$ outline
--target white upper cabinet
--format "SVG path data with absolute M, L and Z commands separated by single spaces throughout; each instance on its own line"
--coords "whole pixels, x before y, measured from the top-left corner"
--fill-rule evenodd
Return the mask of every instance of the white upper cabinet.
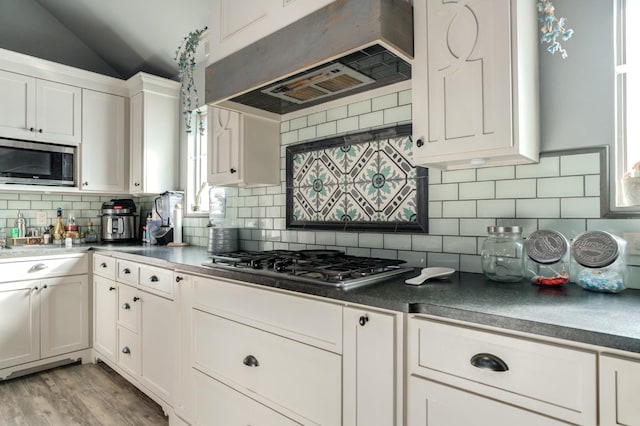
M 208 34 L 210 51 L 207 61 L 208 65 L 290 24 L 320 8 L 330 4 L 334 0 L 212 0 L 212 12 Z
M 79 144 L 81 140 L 81 88 L 70 85 L 39 79 L 5 71 L 0 71 L 0 128 L 0 136 L 56 143 L 71 144 Z
M 82 122 L 83 142 L 81 148 L 81 189 L 95 191 L 121 192 L 125 190 L 124 156 L 125 144 L 125 99 L 119 96 L 83 89 L 83 107 Z
M 157 193 L 175 189 L 178 166 L 179 120 L 179 103 L 180 83 L 143 73 L 139 73 L 127 81 L 131 94 L 130 105 L 130 167 L 129 190 L 132 194 Z
M 208 106 L 209 121 L 208 144 L 208 184 L 215 186 L 261 186 L 278 185 L 280 181 L 280 135 L 278 122 L 225 109 Z
M 481 0 L 475 2 L 427 0 L 414 2 L 414 23 L 415 59 L 412 72 L 414 152 L 414 164 L 445 169 L 454 169 L 537 162 L 539 149 L 538 76 L 537 54 L 538 50 L 536 8 L 534 3 L 515 0 Z

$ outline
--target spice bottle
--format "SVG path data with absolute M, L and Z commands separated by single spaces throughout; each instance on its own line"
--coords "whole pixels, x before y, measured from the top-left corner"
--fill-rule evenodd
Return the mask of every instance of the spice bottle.
M 626 267 L 624 259 L 626 245 L 626 241 L 612 234 L 602 231 L 587 231 L 576 237 L 571 244 L 571 280 L 585 289 L 593 291 L 616 293 L 625 289 L 625 279 Z
M 65 232 L 64 227 L 62 221 L 62 209 L 58 207 L 56 214 L 57 216 L 53 231 L 53 236 L 54 240 L 58 240 L 60 241 L 65 238 L 64 237 Z
M 18 238 L 22 238 L 26 237 L 26 220 L 24 217 L 23 213 L 19 213 L 17 218 L 15 222 L 15 227 L 18 228 Z
M 525 264 L 525 275 L 535 284 L 543 286 L 561 286 L 569 281 L 569 245 L 567 240 L 561 233 L 551 230 L 543 230 L 536 230 L 527 237 L 525 244 L 526 259 Z
M 495 281 L 512 282 L 520 281 L 524 276 L 524 266 L 523 249 L 522 228 L 518 226 L 499 227 L 493 226 L 487 228 L 488 234 L 488 238 L 484 241 L 481 252 L 481 261 L 484 274 L 490 279 Z

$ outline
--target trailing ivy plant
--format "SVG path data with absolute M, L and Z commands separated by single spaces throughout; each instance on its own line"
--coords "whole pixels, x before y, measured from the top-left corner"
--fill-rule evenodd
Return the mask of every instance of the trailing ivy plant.
M 539 0 L 537 3 L 538 19 L 541 23 L 541 43 L 548 43 L 547 51 L 552 54 L 559 53 L 564 60 L 568 57 L 567 51 L 563 48 L 559 40 L 566 41 L 570 39 L 573 34 L 573 29 L 565 29 L 566 17 L 557 18 L 555 15 L 555 8 L 550 0 Z
M 197 89 L 195 84 L 193 74 L 196 64 L 196 53 L 202 33 L 207 30 L 207 27 L 202 28 L 191 32 L 186 36 L 176 50 L 174 59 L 178 65 L 179 71 L 178 75 L 181 83 L 181 94 L 182 112 L 185 123 L 186 132 L 190 134 L 191 130 L 192 112 L 195 111 L 199 114 L 198 108 L 200 107 Z

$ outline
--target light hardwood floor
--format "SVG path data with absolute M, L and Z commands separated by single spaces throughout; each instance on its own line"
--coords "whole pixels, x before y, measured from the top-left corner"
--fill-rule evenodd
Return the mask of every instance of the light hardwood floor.
M 96 364 L 70 365 L 10 380 L 0 382 L 0 425 L 26 425 L 30 426 L 49 425 L 57 426 L 88 425 L 92 426 L 103 425 L 168 425 L 168 420 L 159 406 L 103 363 Z

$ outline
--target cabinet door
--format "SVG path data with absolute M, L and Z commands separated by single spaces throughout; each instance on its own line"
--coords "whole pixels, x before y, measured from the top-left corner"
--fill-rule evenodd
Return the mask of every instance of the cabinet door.
M 127 328 L 134 333 L 139 333 L 140 313 L 140 297 L 136 288 L 131 286 L 120 283 L 117 284 L 118 299 L 118 311 L 117 322 L 119 325 Z
M 567 423 L 490 399 L 452 387 L 416 377 L 410 377 L 408 385 L 407 416 L 407 426 L 448 426 L 471 425 L 514 426 L 568 425 L 574 423 Z
M 0 338 L 2 342 L 0 346 L 0 369 L 7 367 L 32 361 L 38 360 L 40 353 L 40 322 L 39 295 L 40 285 L 39 281 L 24 281 L 20 282 L 0 284 Z
M 240 182 L 243 171 L 241 162 L 242 140 L 241 114 L 237 112 L 215 107 L 209 107 L 208 112 L 209 127 L 208 160 L 208 183 L 211 185 L 227 185 Z
M 84 349 L 89 348 L 89 300 L 88 279 L 87 275 L 74 276 L 46 279 L 41 281 L 41 353 L 41 357 L 44 358 Z
M 55 142 L 79 144 L 81 140 L 81 89 L 73 86 L 44 80 L 36 80 L 36 130 L 39 139 Z
M 600 425 L 616 425 L 635 426 L 640 425 L 640 407 L 637 400 L 640 393 L 640 361 L 622 358 L 609 355 L 601 355 L 599 372 L 600 378 Z
M 414 152 L 414 164 L 450 168 L 476 167 L 482 165 L 532 162 L 537 160 L 537 118 L 537 105 L 528 103 L 530 94 L 535 101 L 537 94 L 537 76 L 525 73 L 527 68 L 537 69 L 537 50 L 531 30 L 535 19 L 526 8 L 521 8 L 512 0 L 479 1 L 475 2 L 428 0 L 416 2 L 414 11 L 416 52 L 413 70 L 413 119 L 415 141 L 421 140 Z M 522 43 L 522 52 L 516 47 L 516 43 Z M 532 52 L 529 58 L 526 50 Z
M 144 93 L 138 93 L 130 98 L 130 168 L 129 175 L 130 179 L 129 186 L 129 191 L 133 194 L 142 192 L 143 188 L 143 169 L 144 165 L 143 160 L 143 104 Z
M 94 275 L 93 279 L 94 319 L 93 335 L 94 345 L 94 349 L 98 351 L 108 360 L 116 363 L 116 330 L 117 298 L 116 285 L 114 281 L 100 276 Z
M 33 137 L 35 128 L 35 88 L 36 84 L 34 78 L 0 70 L 0 113 L 0 135 L 6 137 L 27 139 Z
M 176 306 L 174 301 L 139 290 L 141 315 L 141 374 L 140 379 L 142 383 L 169 404 L 173 405 L 176 373 L 178 366 L 176 359 L 178 353 L 177 326 L 178 319 Z
M 393 425 L 398 424 L 396 398 L 397 392 L 396 353 L 396 315 L 388 314 L 347 307 L 344 311 L 343 390 L 343 425 Z
M 124 133 L 125 107 L 123 97 L 83 89 L 82 119 L 81 174 L 81 189 L 86 190 L 114 192 L 124 192 L 124 157 L 125 137 Z

